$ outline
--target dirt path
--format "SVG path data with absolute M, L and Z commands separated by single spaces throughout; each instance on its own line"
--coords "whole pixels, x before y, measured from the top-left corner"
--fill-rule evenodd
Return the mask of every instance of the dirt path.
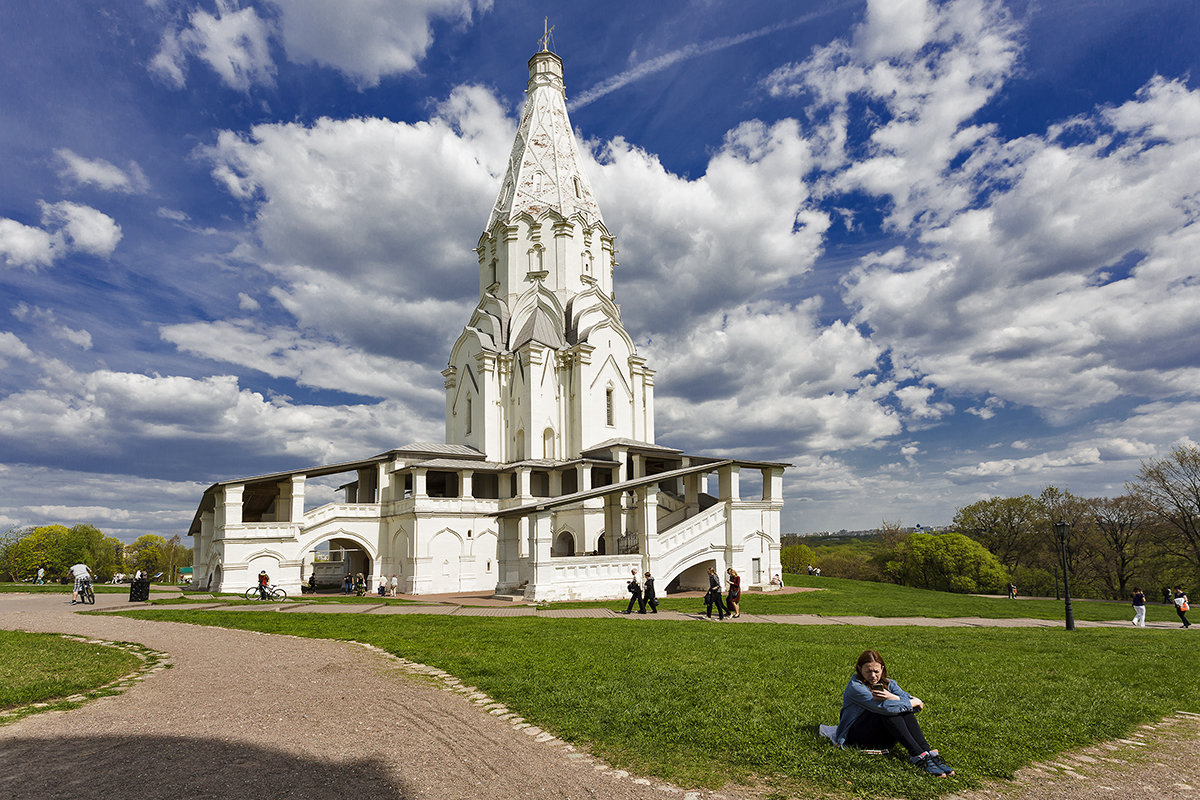
M 75 614 L 61 595 L 4 595 L 0 597 L 0 628 L 81 634 L 116 641 L 134 641 L 168 654 L 173 668 L 155 673 L 119 696 L 99 699 L 73 711 L 41 713 L 0 728 L 0 798 L 98 797 L 108 800 L 143 798 L 306 798 L 337 796 L 434 800 L 445 798 L 706 798 L 743 797 L 753 793 L 732 787 L 720 793 L 693 792 L 616 770 L 524 723 L 467 686 L 450 693 L 440 686 L 458 683 L 444 674 L 417 681 L 399 660 L 355 644 L 277 636 L 208 627 Z M 1054 798 L 1198 798 L 1200 783 L 1200 717 L 1183 714 L 1144 729 L 1128 741 L 1102 745 L 1021 771 L 1015 783 L 954 795 L 958 800 L 1050 800 Z M 99 595 L 97 608 L 128 606 L 121 595 Z
M 553 740 L 543 742 L 480 708 L 467 695 L 443 691 L 400 670 L 393 659 L 354 644 L 276 636 L 207 627 L 75 614 L 61 596 L 5 595 L 0 599 L 0 628 L 81 634 L 115 641 L 135 641 L 168 654 L 173 665 L 116 697 L 101 698 L 73 711 L 36 714 L 0 728 L 0 798 L 130 798 L 371 798 L 578 798 L 613 799 L 684 797 L 684 791 L 616 771 Z M 124 604 L 121 596 L 99 595 L 96 608 Z

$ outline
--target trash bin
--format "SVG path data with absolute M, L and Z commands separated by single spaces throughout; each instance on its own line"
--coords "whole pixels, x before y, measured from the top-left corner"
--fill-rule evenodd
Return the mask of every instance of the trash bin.
M 141 602 L 148 601 L 149 595 L 150 583 L 148 579 L 138 580 L 136 579 L 131 582 L 129 600 L 131 602 Z

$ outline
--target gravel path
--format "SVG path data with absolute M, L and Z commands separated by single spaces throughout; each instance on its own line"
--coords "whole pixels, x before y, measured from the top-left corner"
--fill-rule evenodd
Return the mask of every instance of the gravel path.
M 354 644 L 276 636 L 215 628 L 75 614 L 61 595 L 4 595 L 0 601 L 0 628 L 76 633 L 114 641 L 135 641 L 168 654 L 173 665 L 118 696 L 102 698 L 73 711 L 36 714 L 0 728 L 0 797 L 5 798 L 231 798 L 396 798 L 434 800 L 454 798 L 589 798 L 594 800 L 685 797 L 681 790 L 619 772 L 554 740 L 540 742 L 480 708 L 465 695 L 438 689 L 430 681 L 414 680 L 389 657 Z M 120 595 L 98 595 L 96 608 L 128 605 Z
M 307 798 L 337 796 L 439 800 L 443 798 L 676 798 L 683 800 L 750 796 L 752 791 L 729 786 L 720 793 L 689 791 L 620 771 L 514 719 L 466 686 L 453 693 L 437 686 L 458 683 L 441 673 L 413 680 L 414 666 L 360 645 L 178 624 L 76 614 L 62 595 L 0 595 L 0 628 L 80 634 L 115 641 L 134 641 L 168 654 L 172 665 L 118 696 L 99 699 L 73 711 L 41 713 L 0 728 L 0 798 L 100 797 L 109 800 L 128 798 Z M 1198 798 L 1200 788 L 1200 716 L 1181 714 L 1144 729 L 1126 742 L 1107 743 L 1022 770 L 1016 782 L 951 796 L 963 800 L 1050 800 L 1054 798 Z M 799 624 L 897 624 L 893 619 L 744 617 L 735 622 L 764 621 Z M 123 595 L 98 595 L 96 608 L 129 608 Z M 989 620 L 925 620 L 924 624 L 981 626 Z M 478 613 L 480 609 L 453 609 L 449 613 Z

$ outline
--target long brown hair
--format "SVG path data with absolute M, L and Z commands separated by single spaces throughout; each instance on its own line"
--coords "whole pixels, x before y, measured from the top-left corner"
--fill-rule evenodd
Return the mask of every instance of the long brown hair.
M 856 663 L 855 674 L 862 680 L 861 668 L 864 664 L 871 663 L 878 663 L 882 668 L 881 682 L 886 686 L 889 680 L 886 664 L 881 656 L 877 651 L 871 650 L 865 650 L 859 657 Z

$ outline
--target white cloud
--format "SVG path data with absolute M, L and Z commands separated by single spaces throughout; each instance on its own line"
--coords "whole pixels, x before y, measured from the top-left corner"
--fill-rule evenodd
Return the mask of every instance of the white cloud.
M 976 465 L 948 470 L 948 476 L 953 480 L 989 478 L 1019 474 L 1040 474 L 1067 467 L 1088 467 L 1100 463 L 1101 457 L 1098 448 L 1087 448 L 1076 451 L 1051 453 L 1044 453 L 1020 459 L 1002 459 L 977 463 Z
M 375 397 L 405 400 L 436 407 L 443 399 L 440 376 L 437 371 L 413 362 L 373 355 L 333 343 L 314 341 L 292 328 L 260 329 L 249 323 L 218 321 L 209 323 L 190 323 L 166 326 L 161 329 L 162 337 L 186 352 L 259 370 L 274 377 L 286 377 L 302 385 Z
M 52 203 L 40 202 L 43 228 L 34 228 L 10 219 L 0 219 L 0 257 L 7 266 L 21 266 L 32 269 L 49 264 L 74 252 L 83 252 L 102 257 L 110 256 L 123 236 L 121 228 L 112 218 L 91 207 L 67 201 Z
M 104 190 L 126 193 L 139 193 L 147 190 L 148 182 L 139 165 L 132 160 L 125 170 L 104 159 L 87 159 L 64 147 L 54 151 L 60 162 L 59 176 L 76 185 L 94 185 Z
M 55 241 L 53 236 L 45 230 L 28 226 L 11 219 L 0 218 L 0 256 L 6 266 L 21 266 L 32 267 L 49 265 L 55 258 Z
M 60 322 L 57 315 L 51 310 L 32 306 L 20 301 L 13 310 L 13 315 L 20 320 L 33 322 L 38 324 L 48 331 L 51 336 L 71 343 L 85 350 L 92 349 L 92 338 L 89 332 L 85 330 L 76 330 Z
M 273 41 L 282 46 L 290 62 L 313 63 L 338 70 L 361 89 L 378 85 L 383 77 L 415 71 L 433 42 L 431 26 L 436 19 L 469 24 L 475 14 L 490 10 L 493 0 L 407 0 L 398 3 L 385 0 L 339 0 L 336 4 L 319 0 L 272 0 L 260 9 L 250 5 L 239 8 L 238 0 L 216 0 L 213 12 L 194 6 L 184 22 L 163 32 L 158 51 L 149 64 L 150 71 L 175 88 L 186 86 L 189 60 L 196 59 L 208 65 L 228 87 L 246 92 L 256 86 L 273 84 L 277 70 L 270 48 Z
M 655 340 L 645 349 L 651 365 L 660 370 L 656 380 L 657 435 L 660 440 L 727 452 L 732 448 L 765 458 L 764 451 L 793 452 L 792 447 L 813 453 L 868 445 L 900 431 L 900 419 L 881 403 L 891 387 L 878 385 L 872 373 L 880 351 L 853 328 L 838 322 L 822 328 L 817 322 L 813 302 L 795 308 L 763 302 L 697 317 L 680 334 Z
M 813 207 L 805 177 L 812 167 L 809 149 L 795 120 L 784 120 L 770 126 L 756 121 L 746 122 L 726 134 L 722 147 L 712 156 L 704 175 L 693 181 L 666 171 L 658 158 L 618 138 L 599 147 L 599 163 L 588 168 L 612 231 L 617 234 L 623 262 L 615 277 L 617 296 L 631 332 L 638 338 L 674 328 L 680 323 L 672 308 L 701 315 L 761 296 L 807 270 L 820 253 L 830 217 Z
M 491 94 L 476 87 L 459 87 L 436 110 L 430 121 L 410 124 L 377 119 L 319 120 L 312 125 L 286 124 L 256 126 L 247 136 L 222 131 L 215 146 L 203 152 L 212 161 L 214 178 L 250 209 L 258 242 L 257 252 L 246 254 L 276 274 L 282 282 L 270 294 L 305 327 L 373 353 L 394 354 L 399 349 L 419 359 L 442 360 L 450 340 L 466 321 L 477 288 L 477 262 L 471 249 L 481 232 L 515 133 L 515 123 Z
M 404 2 L 388 2 L 384 0 L 342 0 L 333 4 L 322 0 L 282 0 L 278 3 L 282 40 L 290 60 L 299 63 L 316 63 L 339 69 L 361 88 L 377 85 L 382 77 L 414 71 L 432 43 L 431 22 L 439 19 L 469 23 L 474 13 L 488 11 L 492 5 L 491 0 L 408 0 Z
M 150 70 L 178 89 L 186 84 L 187 59 L 192 56 L 204 62 L 231 88 L 247 92 L 254 85 L 272 85 L 276 70 L 270 52 L 270 26 L 253 7 L 237 8 L 235 0 L 216 0 L 215 14 L 198 8 L 189 15 L 187 26 L 180 30 L 168 30 L 162 37 L 159 51 L 150 63 Z

